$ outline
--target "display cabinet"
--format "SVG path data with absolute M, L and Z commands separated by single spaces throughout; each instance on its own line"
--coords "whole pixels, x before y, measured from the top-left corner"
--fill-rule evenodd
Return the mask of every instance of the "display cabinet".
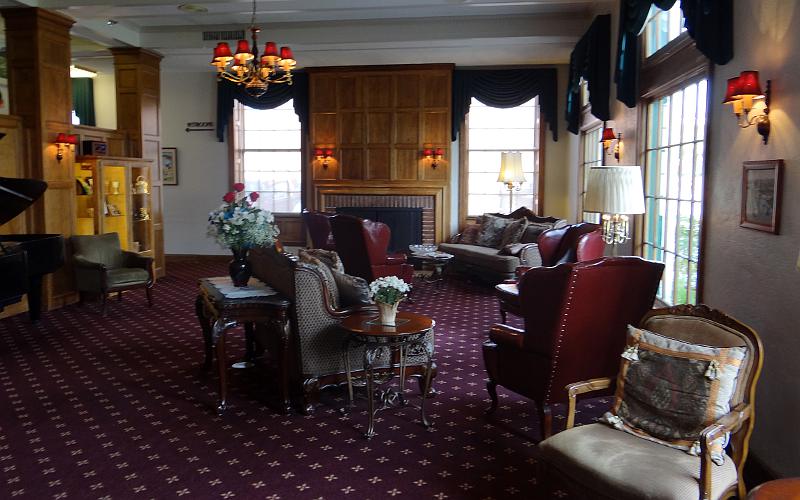
M 153 161 L 144 159 L 115 157 L 83 156 L 76 159 L 75 166 L 76 188 L 76 212 L 77 216 L 75 234 L 84 235 L 99 234 L 117 232 L 119 236 L 122 248 L 155 258 L 159 250 L 155 248 L 152 211 L 153 203 L 151 191 Z

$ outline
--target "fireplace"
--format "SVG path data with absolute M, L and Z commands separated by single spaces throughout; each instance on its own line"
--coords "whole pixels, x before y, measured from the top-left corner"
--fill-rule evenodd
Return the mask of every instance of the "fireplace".
M 422 243 L 422 208 L 406 207 L 336 207 L 336 212 L 384 223 L 391 229 L 391 238 L 389 243 L 388 252 L 403 252 L 408 250 L 408 245 Z

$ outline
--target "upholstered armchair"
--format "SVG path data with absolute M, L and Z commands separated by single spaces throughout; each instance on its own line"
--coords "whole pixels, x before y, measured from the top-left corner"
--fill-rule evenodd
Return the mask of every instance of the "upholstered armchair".
M 347 333 L 338 326 L 343 318 L 356 312 L 374 310 L 377 317 L 377 309 L 373 304 L 346 308 L 339 307 L 340 295 L 335 282 L 331 283 L 315 266 L 297 261 L 297 257 L 285 253 L 273 247 L 252 249 L 249 258 L 254 276 L 266 283 L 292 302 L 291 332 L 291 348 L 297 361 L 292 370 L 291 378 L 294 391 L 303 395 L 303 408 L 306 413 L 312 412 L 319 399 L 319 389 L 346 381 L 343 347 Z M 422 378 L 425 373 L 426 360 L 423 355 L 409 356 L 406 375 Z M 352 348 L 349 352 L 351 366 L 356 374 L 363 368 L 363 352 Z M 270 340 L 262 335 L 261 331 L 257 326 L 255 336 L 261 345 L 269 345 Z M 433 331 L 427 340 L 433 347 Z
M 332 214 L 321 212 L 303 210 L 302 217 L 312 243 L 312 247 L 327 250 L 335 251 L 336 247 L 331 230 L 331 226 L 329 220 Z
M 605 246 L 602 236 L 602 231 L 596 224 L 586 223 L 579 223 L 545 231 L 538 237 L 537 244 L 542 260 L 542 266 L 552 266 L 565 262 L 580 262 L 592 260 L 603 257 Z M 498 299 L 502 324 L 507 322 L 507 312 L 521 317 L 519 292 L 517 285 L 518 277 L 531 268 L 522 266 L 517 269 L 517 280 L 508 280 L 503 283 L 496 285 L 495 289 Z
M 410 283 L 413 278 L 413 266 L 406 263 L 406 254 L 398 254 L 386 255 L 391 235 L 390 229 L 386 224 L 343 214 L 339 214 L 330 218 L 331 226 L 338 253 L 348 274 L 361 277 L 370 282 L 377 278 L 387 276 L 397 276 Z
M 739 321 L 704 305 L 682 305 L 648 311 L 639 327 L 664 336 L 705 347 L 743 347 L 745 352 L 729 402 L 731 411 L 700 432 L 700 455 L 696 456 L 613 428 L 600 422 L 573 428 L 576 396 L 613 386 L 614 382 L 611 378 L 576 381 L 563 388 L 553 387 L 568 397 L 567 430 L 540 443 L 542 476 L 545 488 L 550 488 L 555 480 L 580 498 L 613 499 L 716 499 L 736 496 L 743 500 L 746 492 L 742 474 L 754 425 L 754 401 L 756 385 L 763 359 L 763 348 L 757 333 Z M 711 442 L 727 433 L 731 433 L 722 465 L 711 462 Z
M 551 405 L 568 401 L 563 387 L 569 382 L 613 375 L 618 371 L 620 353 L 625 345 L 627 324 L 637 324 L 652 306 L 664 266 L 638 257 L 616 257 L 577 263 L 567 263 L 552 267 L 533 268 L 522 275 L 519 281 L 520 308 L 525 322 L 524 330 L 496 323 L 489 332 L 489 340 L 483 344 L 483 356 L 489 378 L 487 388 L 492 401 L 489 413 L 494 412 L 498 403 L 496 387 L 499 385 L 533 400 L 537 404 L 543 439 L 550 435 L 552 424 Z
M 136 253 L 122 250 L 117 232 L 97 235 L 77 236 L 70 237 L 73 254 L 72 259 L 77 287 L 82 303 L 86 293 L 100 294 L 102 303 L 102 315 L 106 314 L 108 293 L 117 292 L 121 301 L 122 291 L 135 288 L 144 288 L 149 306 L 152 306 L 152 288 L 154 283 L 153 266 L 153 259 Z

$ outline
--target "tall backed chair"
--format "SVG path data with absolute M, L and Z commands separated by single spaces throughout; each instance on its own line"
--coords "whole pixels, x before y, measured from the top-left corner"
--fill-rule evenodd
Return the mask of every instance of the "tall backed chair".
M 569 382 L 613 375 L 619 368 L 619 356 L 626 342 L 626 328 L 628 324 L 637 324 L 652 306 L 664 266 L 638 257 L 618 257 L 529 269 L 519 280 L 519 292 L 525 328 L 519 329 L 502 324 L 493 325 L 489 333 L 489 340 L 483 344 L 483 354 L 488 377 L 487 388 L 492 400 L 490 412 L 495 411 L 498 403 L 496 389 L 499 385 L 531 399 L 537 404 L 543 437 L 550 436 L 552 420 L 550 406 L 556 403 L 567 403 L 567 396 L 563 388 Z
M 348 274 L 361 277 L 370 282 L 377 278 L 387 276 L 397 276 L 410 283 L 413 278 L 413 266 L 406 263 L 406 256 L 402 254 L 387 255 L 387 250 L 391 235 L 390 229 L 386 224 L 343 214 L 339 214 L 330 218 L 331 226 L 338 253 Z
M 542 266 L 552 266 L 564 262 L 581 262 L 598 259 L 604 256 L 605 243 L 602 237 L 602 231 L 596 224 L 580 223 L 546 231 L 539 236 L 537 243 L 542 259 Z M 501 318 L 503 323 L 506 323 L 508 312 L 521 317 L 519 292 L 516 280 L 509 280 L 503 283 L 496 285 L 495 289 L 498 299 Z M 520 276 L 530 268 L 526 267 L 519 267 L 516 274 Z
M 344 342 L 348 334 L 338 326 L 343 318 L 360 311 L 371 310 L 377 311 L 374 305 L 356 306 L 348 308 L 338 308 L 339 292 L 335 280 L 329 280 L 316 266 L 299 262 L 297 258 L 273 247 L 252 249 L 249 258 L 254 276 L 273 288 L 292 303 L 290 348 L 293 354 L 291 358 L 297 361 L 290 369 L 290 378 L 295 393 L 303 393 L 303 408 L 306 413 L 312 412 L 319 398 L 319 390 L 323 387 L 340 383 L 346 379 L 345 365 L 342 353 Z M 421 355 L 409 356 L 406 375 L 424 377 L 426 359 Z M 350 350 L 350 364 L 356 372 L 363 367 L 363 353 Z M 268 346 L 272 340 L 257 326 L 255 335 L 260 344 Z M 433 345 L 433 330 L 425 340 Z
M 302 215 L 303 221 L 307 230 L 312 243 L 312 247 L 328 250 L 335 251 L 336 247 L 331 230 L 330 220 L 331 214 L 324 212 L 320 212 L 303 210 Z
M 700 456 L 692 456 L 682 451 L 614 429 L 604 424 L 596 423 L 573 428 L 576 396 L 613 385 L 611 378 L 577 381 L 559 391 L 569 396 L 569 411 L 566 430 L 540 443 L 542 483 L 548 484 L 556 477 L 562 485 L 575 492 L 578 498 L 615 499 L 717 499 L 735 496 L 743 500 L 746 492 L 742 474 L 754 425 L 754 403 L 755 391 L 763 360 L 763 347 L 755 331 L 735 319 L 704 305 L 682 305 L 649 311 L 640 324 L 641 328 L 692 344 L 714 347 L 745 347 L 745 356 L 741 363 L 729 401 L 731 411 L 700 432 Z M 724 462 L 720 465 L 711 462 L 710 443 L 730 431 L 730 438 Z M 686 364 L 674 367 L 686 369 Z M 680 372 L 673 376 L 679 381 Z
M 142 256 L 137 253 L 122 250 L 117 232 L 97 235 L 77 236 L 70 237 L 73 254 L 73 264 L 77 286 L 82 301 L 86 293 L 100 294 L 102 302 L 102 315 L 106 314 L 108 293 L 117 292 L 120 300 L 122 291 L 135 288 L 144 288 L 149 306 L 152 306 L 152 289 L 154 281 L 153 268 L 153 258 Z

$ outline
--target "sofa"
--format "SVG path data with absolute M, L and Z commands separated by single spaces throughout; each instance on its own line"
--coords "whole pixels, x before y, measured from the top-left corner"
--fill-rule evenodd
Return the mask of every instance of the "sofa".
M 455 255 L 450 269 L 493 284 L 514 278 L 517 266 L 536 267 L 542 265 L 542 260 L 537 244 L 538 237 L 545 231 L 566 226 L 567 220 L 550 217 L 540 217 L 527 208 L 523 207 L 509 214 L 485 214 L 477 219 L 475 223 L 467 225 L 462 232 L 454 236 L 449 243 L 441 243 L 438 250 Z M 496 236 L 499 227 L 503 227 L 503 234 L 498 242 Z M 494 228 L 494 237 L 486 236 Z M 516 223 L 516 227 L 511 226 Z

